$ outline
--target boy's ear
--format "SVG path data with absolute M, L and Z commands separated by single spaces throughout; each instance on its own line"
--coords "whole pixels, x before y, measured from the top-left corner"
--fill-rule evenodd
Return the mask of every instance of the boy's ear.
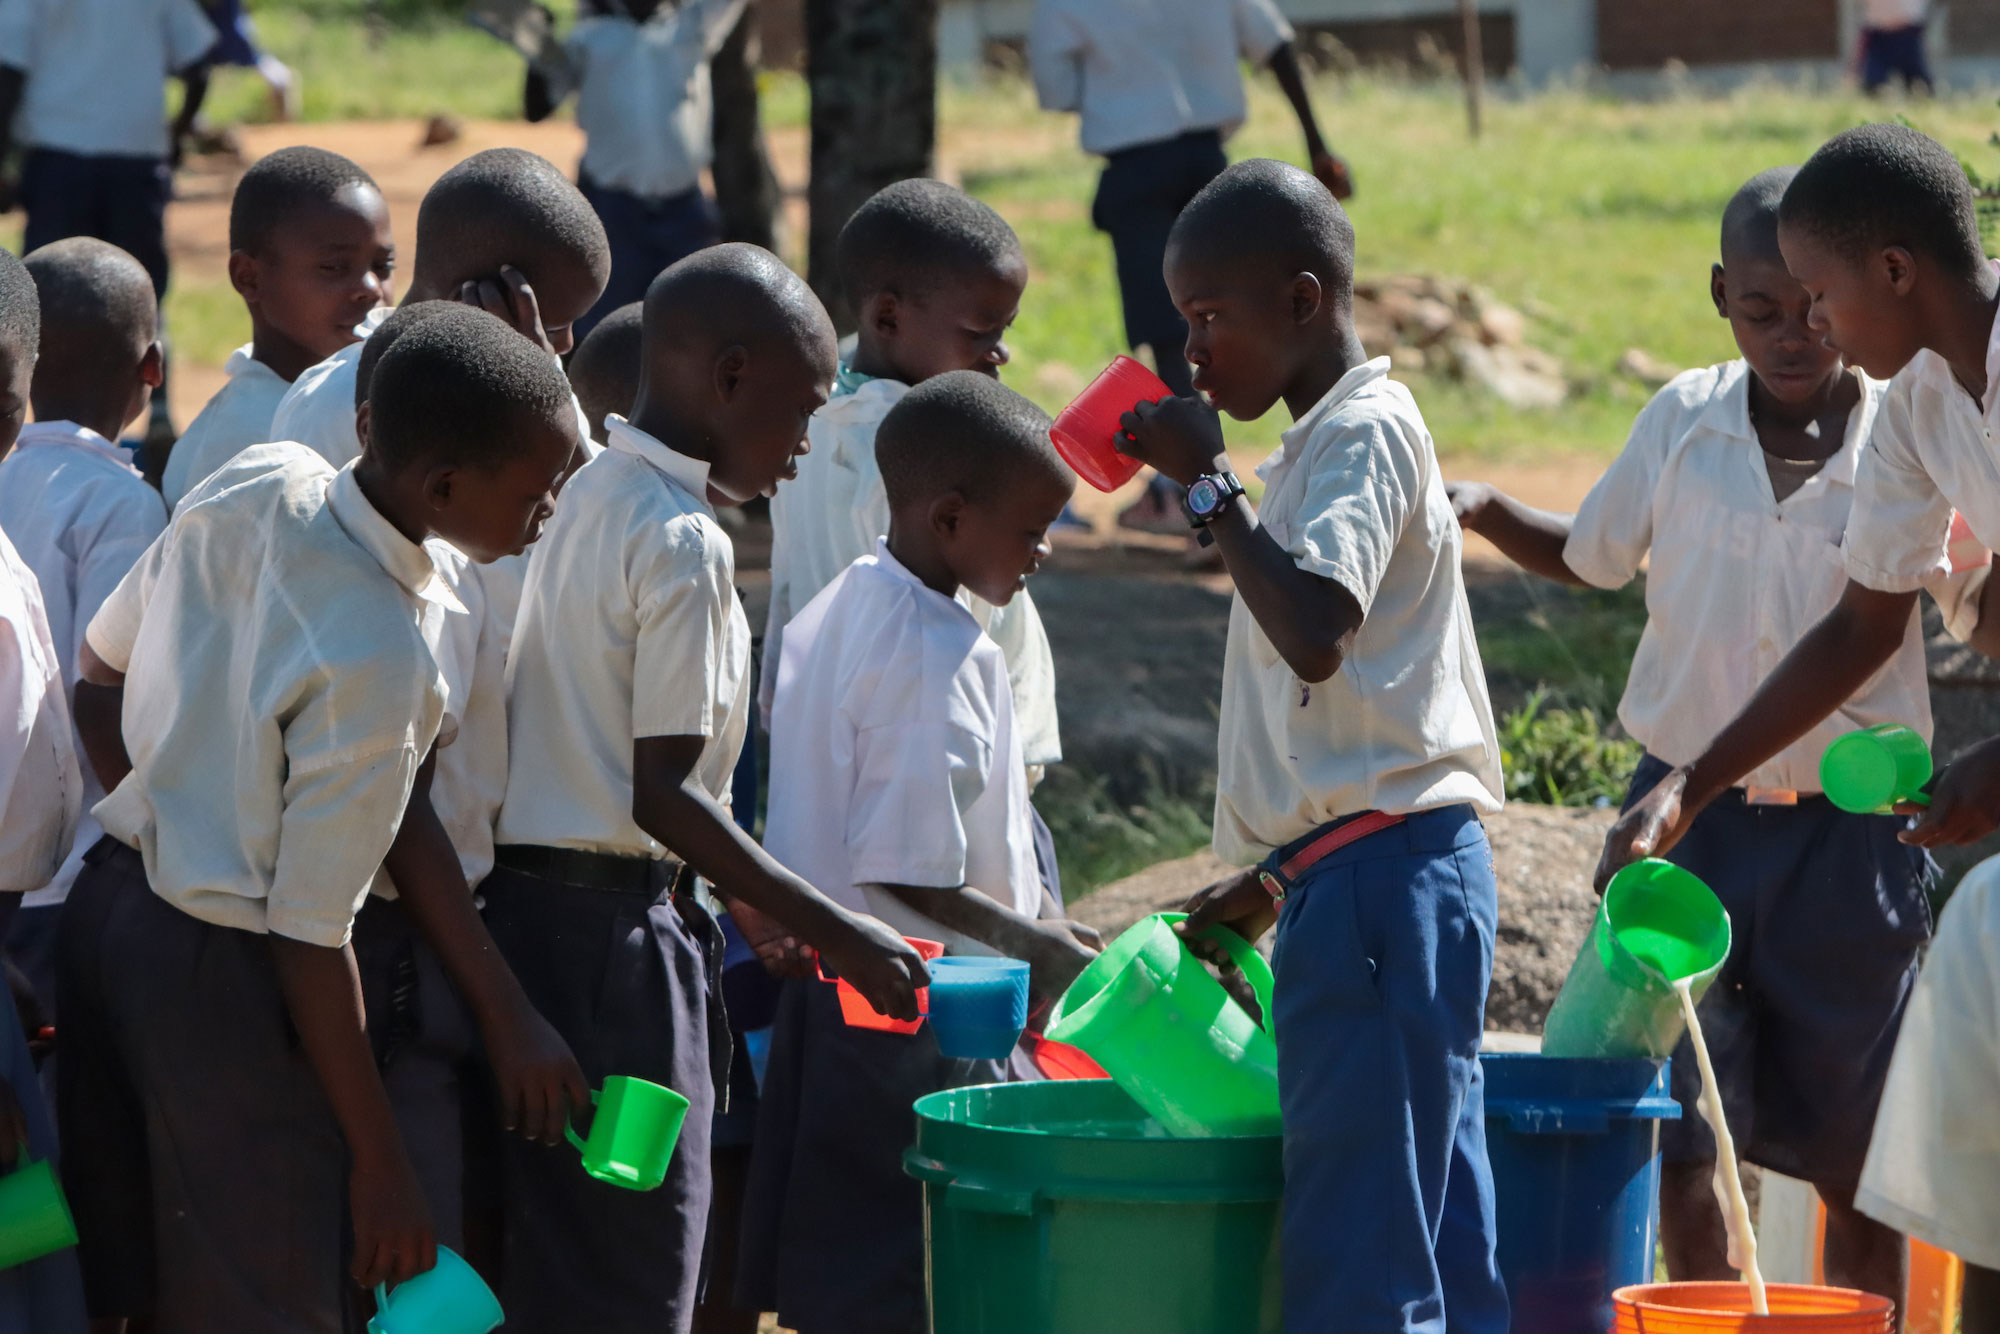
M 1291 296 L 1295 323 L 1301 325 L 1309 323 L 1319 312 L 1324 300 L 1324 290 L 1316 275 L 1302 271 L 1294 276 L 1291 286 Z
M 254 310 L 260 299 L 259 279 L 260 275 L 258 261 L 246 251 L 231 251 L 227 261 L 227 273 L 232 286 L 239 296 Z
M 871 329 L 879 335 L 892 338 L 898 330 L 901 300 L 894 291 L 881 291 L 869 297 L 859 315 L 862 326 Z
M 450 507 L 457 468 L 452 465 L 436 465 L 427 470 L 423 481 L 423 495 L 426 502 L 433 511 L 443 511 Z
M 1910 251 L 1900 246 L 1889 246 L 1880 251 L 1877 258 L 1878 271 L 1894 293 L 1899 296 L 1908 296 L 1917 281 L 1917 262 Z
M 164 354 L 162 344 L 156 340 L 149 345 L 142 357 L 139 367 L 139 378 L 149 389 L 157 390 L 162 386 L 164 379 Z
M 956 537 L 967 503 L 963 495 L 953 489 L 933 500 L 929 510 L 930 525 L 939 538 L 949 541 Z
M 355 418 L 355 431 L 361 454 L 369 454 L 371 429 L 371 404 L 365 400 L 357 408 Z
M 1711 269 L 1711 297 L 1719 317 L 1728 318 L 1725 282 L 1725 271 L 1722 264 L 1714 263 Z
M 717 354 L 713 367 L 713 384 L 718 400 L 725 404 L 730 403 L 743 385 L 747 377 L 751 356 L 743 345 L 731 345 Z

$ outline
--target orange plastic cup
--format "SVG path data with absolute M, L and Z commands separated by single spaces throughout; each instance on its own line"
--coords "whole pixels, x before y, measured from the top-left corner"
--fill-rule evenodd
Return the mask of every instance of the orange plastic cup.
M 1109 1078 L 1108 1074 L 1095 1061 L 1079 1048 L 1066 1044 L 1051 1041 L 1039 1035 L 1031 1035 L 1030 1054 L 1036 1066 L 1046 1078 L 1053 1081 Z
M 844 1022 L 850 1027 L 908 1035 L 917 1032 L 922 1025 L 928 1004 L 928 986 L 916 992 L 920 1018 L 908 1021 L 895 1019 L 878 1012 L 860 992 L 844 979 L 827 978 L 822 961 L 818 966 L 820 980 L 835 983 Z M 919 938 L 904 937 L 906 941 L 927 963 L 944 955 L 943 943 Z
M 1855 1290 L 1809 1285 L 1767 1284 L 1768 1316 L 1752 1313 L 1749 1286 L 1740 1282 L 1686 1282 L 1630 1286 L 1613 1292 L 1615 1334 L 1891 1334 L 1895 1310 L 1887 1298 Z
M 1117 450 L 1121 417 L 1143 402 L 1174 396 L 1172 389 L 1141 363 L 1121 354 L 1055 418 L 1050 431 L 1051 442 L 1077 475 L 1101 492 L 1113 492 L 1131 480 L 1144 464 Z

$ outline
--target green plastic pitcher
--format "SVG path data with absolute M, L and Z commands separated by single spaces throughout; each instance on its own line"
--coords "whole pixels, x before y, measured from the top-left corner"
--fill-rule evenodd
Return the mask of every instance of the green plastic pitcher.
M 587 1139 L 577 1135 L 573 1127 L 565 1127 L 565 1136 L 582 1152 L 584 1171 L 600 1181 L 633 1190 L 649 1191 L 662 1185 L 690 1103 L 686 1097 L 664 1086 L 631 1076 L 608 1076 L 601 1091 L 592 1091 L 592 1101 L 597 1107 Z
M 1173 1136 L 1192 1137 L 1278 1133 L 1280 1124 L 1275 1043 L 1270 1034 L 1235 1002 L 1173 928 L 1186 914 L 1154 914 L 1127 929 L 1080 974 L 1053 1010 L 1045 1033 L 1050 1040 L 1080 1047 Z M 1267 1017 L 1271 1012 L 1272 974 L 1266 961 L 1238 934 L 1218 925 L 1201 934 L 1225 949 L 1252 987 Z
M 0 1271 L 76 1245 L 79 1238 L 51 1160 L 29 1161 L 24 1143 L 14 1171 L 0 1178 Z
M 1589 939 L 1576 959 L 1548 1017 L 1541 1050 L 1546 1056 L 1667 1058 L 1683 1033 L 1685 1021 L 1673 983 L 1691 978 L 1691 992 L 1698 1001 L 1721 969 L 1731 944 L 1730 918 L 1719 900 L 1697 876 L 1661 859 L 1644 859 L 1619 870 L 1606 889 Z
M 1845 812 L 1860 814 L 1887 813 L 1900 801 L 1929 805 L 1930 797 L 1922 791 L 1933 775 L 1933 758 L 1929 747 L 1919 732 L 1900 724 L 1880 724 L 1844 734 L 1829 745 L 1821 757 L 1820 774 L 1822 788 L 1831 802 Z

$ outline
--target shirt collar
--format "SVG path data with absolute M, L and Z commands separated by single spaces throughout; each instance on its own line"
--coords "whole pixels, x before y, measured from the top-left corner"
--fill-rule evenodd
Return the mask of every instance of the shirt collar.
M 1984 397 L 1977 402 L 1982 418 L 1992 416 L 2000 406 L 2000 311 L 1996 311 L 1996 317 L 1990 330 L 1986 358 L 1986 388 Z M 1918 353 L 1917 369 L 1919 376 L 1931 386 L 1949 397 L 1963 398 L 1967 393 L 1958 382 L 1945 358 L 1932 350 L 1924 349 Z M 1989 258 L 1987 262 L 1995 271 L 2000 271 L 2000 259 Z
M 1352 368 L 1304 415 L 1282 434 L 1280 447 L 1255 469 L 1256 475 L 1268 483 L 1271 475 L 1286 460 L 1296 455 L 1324 419 L 1339 405 L 1365 387 L 1387 377 L 1391 364 L 1389 357 L 1376 357 Z
M 706 511 L 714 513 L 708 499 L 709 464 L 674 450 L 650 434 L 634 426 L 621 415 L 607 414 L 605 424 L 608 448 L 632 455 L 646 462 L 664 475 L 668 481 L 697 500 Z
M 246 374 L 270 379 L 279 384 L 288 384 L 276 371 L 254 357 L 254 343 L 246 343 L 233 351 L 225 363 L 224 372 L 229 379 L 234 380 Z
M 856 393 L 861 387 L 871 382 L 875 377 L 856 371 L 848 363 L 843 363 L 837 368 L 833 392 L 836 398 Z
M 90 429 L 66 420 L 30 423 L 22 428 L 17 441 L 17 449 L 38 446 L 75 448 L 98 455 L 137 475 L 140 470 L 133 465 L 131 454 L 121 446 Z
M 906 567 L 892 554 L 885 537 L 877 537 L 874 555 L 877 567 L 894 579 L 907 583 L 926 595 L 950 603 L 968 616 L 972 614 L 967 604 L 968 592 L 961 587 L 954 597 L 946 597 L 925 583 Z
M 376 560 L 392 579 L 416 597 L 458 613 L 467 610 L 440 574 L 430 553 L 421 544 L 412 542 L 393 525 L 364 494 L 354 476 L 353 462 L 340 470 L 328 484 L 327 499 L 334 516 L 347 536 Z
M 1749 396 L 1752 373 L 1746 361 L 1739 359 L 1724 364 L 1717 386 L 1696 421 L 1696 428 L 1742 441 L 1762 452 L 1762 447 L 1750 416 Z M 1884 386 L 1857 371 L 1862 394 L 1848 416 L 1842 445 L 1807 483 L 1823 480 L 1851 485 L 1857 472 L 1859 451 L 1871 430 Z

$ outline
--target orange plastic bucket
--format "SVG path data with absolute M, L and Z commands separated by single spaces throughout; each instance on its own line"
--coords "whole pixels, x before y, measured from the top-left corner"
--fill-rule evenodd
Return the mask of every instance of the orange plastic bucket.
M 916 1033 L 922 1025 L 928 1002 L 928 988 L 919 988 L 916 994 L 920 1018 L 908 1021 L 893 1019 L 878 1012 L 857 989 L 844 979 L 833 979 L 826 976 L 823 963 L 819 965 L 819 980 L 835 982 L 844 1022 L 846 1026 L 907 1035 Z M 942 956 L 945 948 L 942 943 L 918 938 L 903 938 L 927 963 Z
M 1770 1315 L 1752 1314 L 1749 1287 L 1741 1282 L 1690 1282 L 1630 1286 L 1615 1291 L 1613 1334 L 1719 1334 L 1742 1331 L 1746 1334 L 1891 1334 L 1895 1311 L 1888 1299 L 1856 1290 L 1808 1285 L 1772 1284 L 1766 1288 Z

